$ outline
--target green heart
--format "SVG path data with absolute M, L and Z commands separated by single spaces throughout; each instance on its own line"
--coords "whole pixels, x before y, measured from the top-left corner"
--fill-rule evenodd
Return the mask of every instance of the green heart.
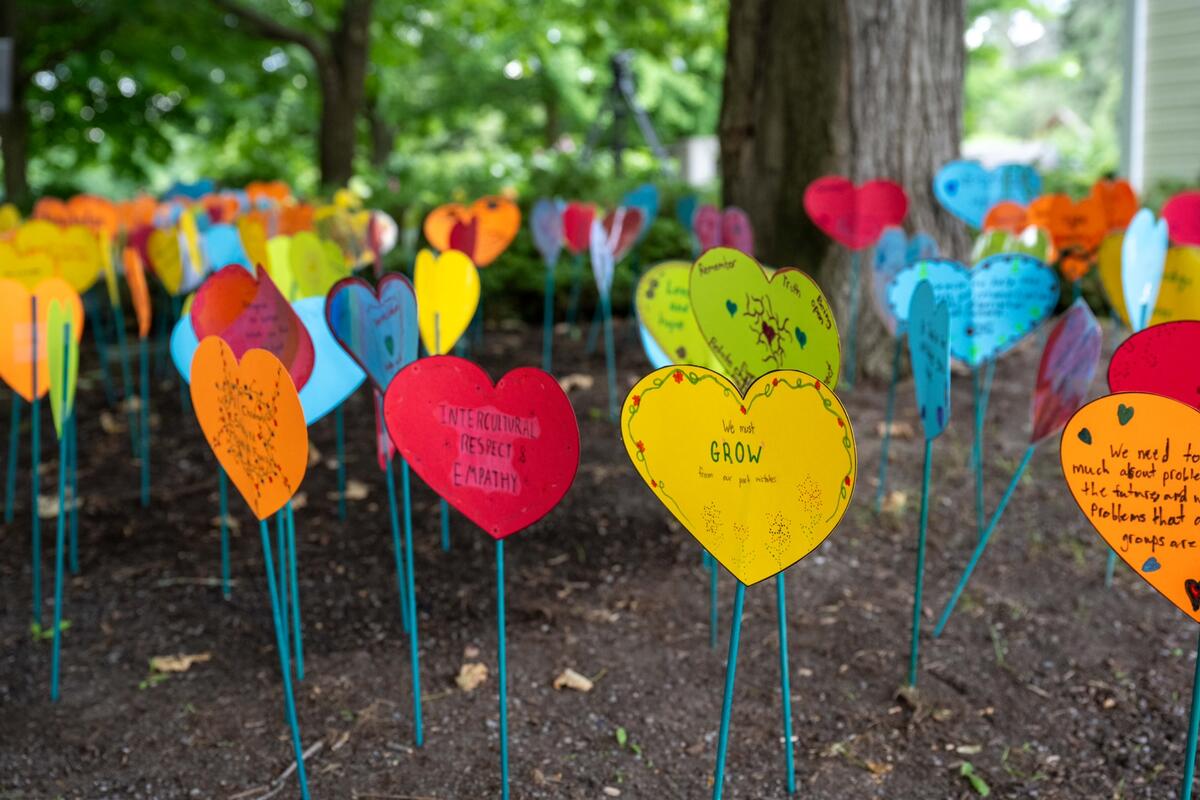
M 385 348 L 390 356 L 394 356 L 394 337 L 391 335 L 386 335 L 384 339 Z
M 737 386 L 747 386 L 759 376 L 776 369 L 794 369 L 804 371 L 832 388 L 836 386 L 840 368 L 840 347 L 837 329 L 829 304 L 817 285 L 803 271 L 787 268 L 776 270 L 770 275 L 752 258 L 732 248 L 712 248 L 692 266 L 689 288 L 691 303 L 700 329 L 726 374 Z M 739 298 L 736 315 L 728 313 L 729 298 Z
M 1117 415 L 1119 422 L 1122 426 L 1126 425 L 1132 418 L 1134 414 L 1134 409 L 1123 404 L 1118 404 Z
M 1089 429 L 1085 428 L 1081 428 L 1077 435 L 1080 441 L 1081 441 L 1088 445 L 1091 445 L 1093 440 Z

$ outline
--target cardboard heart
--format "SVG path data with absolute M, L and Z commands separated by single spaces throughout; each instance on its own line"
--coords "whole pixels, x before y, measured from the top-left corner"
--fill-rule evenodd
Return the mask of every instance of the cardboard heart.
M 51 275 L 62 278 L 78 292 L 83 293 L 95 283 L 102 273 L 102 258 L 97 235 L 87 228 L 79 225 L 61 226 L 45 220 L 32 220 L 21 225 L 16 231 L 11 240 L 15 250 L 25 258 L 39 255 L 49 258 L 53 264 Z M 28 263 L 15 269 L 27 275 L 26 282 L 33 279 L 27 274 L 33 265 Z
M 914 291 L 908 317 L 908 344 L 912 365 L 917 405 L 925 437 L 929 441 L 940 436 L 948 422 L 950 413 L 950 352 L 949 345 L 950 315 L 947 303 L 937 302 L 931 285 L 923 280 Z
M 596 207 L 590 204 L 579 202 L 570 202 L 563 211 L 562 220 L 564 243 L 569 252 L 576 254 L 583 252 L 589 247 L 592 224 L 596 214 Z
M 414 288 L 417 305 L 420 336 L 427 352 L 434 355 L 445 354 L 452 349 L 472 321 L 479 301 L 480 283 L 478 272 L 469 258 L 458 250 L 447 250 L 436 257 L 427 249 L 418 253 L 414 269 Z
M 982 232 L 975 240 L 971 254 L 971 263 L 976 263 L 994 255 L 1009 253 L 1017 253 L 1031 256 L 1046 263 L 1054 263 L 1055 255 L 1050 235 L 1045 229 L 1031 225 L 1016 233 L 1007 230 L 999 229 Z
M 786 268 L 777 270 L 769 276 L 754 259 L 736 250 L 722 247 L 707 251 L 693 264 L 689 281 L 689 300 L 698 325 L 711 350 L 735 385 L 747 386 L 759 376 L 775 369 L 798 369 L 814 375 L 829 386 L 836 387 L 840 369 L 840 342 L 832 311 L 816 283 L 800 270 Z
M 897 273 L 909 264 L 922 259 L 936 258 L 938 254 L 937 242 L 928 234 L 919 232 L 908 238 L 902 228 L 892 226 L 885 229 L 875 247 L 871 287 L 873 306 L 878 316 L 893 336 L 898 329 L 898 322 L 887 301 L 887 288 Z
M 266 241 L 267 260 L 262 265 L 281 294 L 286 298 L 292 298 L 298 293 L 294 274 L 292 268 L 291 251 L 293 236 L 275 236 Z
M 49 254 L 44 252 L 20 253 L 8 242 L 0 241 L 0 278 L 17 281 L 29 289 L 42 281 L 56 276 L 55 263 Z
M 1138 209 L 1138 199 L 1131 185 L 1126 180 L 1105 180 L 1101 179 L 1094 184 L 1090 195 L 1095 198 L 1104 209 L 1106 224 L 1106 233 L 1126 228 Z
M 998 230 L 1019 233 L 1028 226 L 1028 213 L 1026 208 L 1019 203 L 1009 200 L 1004 200 L 992 206 L 984 216 L 982 231 L 991 231 Z
M 259 520 L 265 519 L 285 505 L 297 491 L 305 474 L 309 456 L 307 430 L 299 397 L 284 364 L 269 352 L 259 349 L 249 349 L 239 362 L 232 349 L 218 336 L 209 336 L 200 343 L 191 366 L 191 400 L 202 431 L 216 458 Z
M 830 237 L 854 251 L 874 245 L 885 227 L 901 225 L 907 212 L 908 200 L 903 188 L 894 182 L 885 180 L 872 180 L 857 188 L 850 180 L 840 176 L 825 176 L 814 181 L 806 188 L 803 199 L 805 210 L 816 225 Z
M 326 320 L 325 311 L 325 298 L 306 298 L 293 303 L 293 309 L 310 336 L 314 351 L 314 364 L 311 376 L 299 393 L 299 397 L 307 425 L 312 425 L 339 406 L 365 379 L 365 374 L 335 339 Z M 190 382 L 192 362 L 199 344 L 187 308 L 172 332 L 170 346 L 172 360 L 181 376 L 186 382 Z
M 69 311 L 73 335 L 78 340 L 82 335 L 84 316 L 82 302 L 77 292 L 63 279 L 55 277 L 43 280 L 31 290 L 14 280 L 0 279 L 0 377 L 27 402 L 45 396 L 49 392 L 48 325 L 51 302 L 56 301 Z M 34 312 L 36 304 L 36 325 Z
M 693 364 L 715 368 L 720 366 L 708 346 L 693 314 L 689 293 L 691 263 L 683 261 L 671 261 L 657 264 L 646 271 L 639 280 L 635 294 L 637 317 L 644 331 L 655 345 L 654 352 L 647 353 L 652 365 L 656 368 L 672 364 Z
M 1194 356 L 1200 349 L 1200 322 L 1191 319 L 1153 325 L 1128 337 L 1114 352 L 1109 363 L 1108 384 L 1112 392 L 1145 392 L 1169 397 L 1200 410 L 1200 365 Z
M 201 255 L 204 264 L 219 267 L 237 264 L 251 271 L 255 265 L 248 256 L 238 229 L 230 224 L 215 224 L 210 226 L 200 235 Z
M 510 371 L 494 387 L 486 373 L 473 363 L 450 355 L 422 359 L 404 367 L 388 388 L 384 401 L 384 414 L 389 433 L 398 450 L 418 474 L 440 496 L 497 539 L 502 539 L 540 520 L 562 499 L 573 481 L 579 463 L 579 432 L 573 408 L 555 378 L 538 369 L 526 367 Z
M 82 336 L 82 323 L 73 319 L 74 315 L 69 303 L 56 299 L 50 299 L 47 326 L 49 400 L 57 437 L 62 438 L 66 421 L 73 412 L 76 390 L 79 356 L 79 342 Z
M 1162 282 L 1168 246 L 1168 224 L 1166 219 L 1156 220 L 1150 210 L 1144 209 L 1135 215 L 1124 234 L 1121 253 L 1121 272 L 1122 294 L 1134 330 L 1140 330 L 1146 326 L 1153 312 Z
M 152 309 L 148 285 L 142 260 L 136 249 L 127 247 L 123 252 L 123 263 L 127 285 L 128 284 L 137 322 L 139 338 L 144 339 L 150 334 Z
M 289 255 L 291 270 L 296 286 L 295 298 L 325 296 L 333 285 L 348 275 L 343 256 L 335 243 L 321 239 L 312 231 L 302 231 L 292 237 Z
M 1005 164 L 989 170 L 976 161 L 956 160 L 947 163 L 936 173 L 933 184 L 934 195 L 943 208 L 977 230 L 982 229 L 987 212 L 999 202 L 1009 200 L 1026 206 L 1041 193 L 1042 183 L 1041 178 L 1032 166 L 1017 164 Z
M 311 337 L 297 315 L 266 272 L 260 268 L 255 277 L 239 265 L 230 265 L 211 275 L 196 293 L 190 311 L 191 321 L 197 339 L 202 341 L 209 336 L 219 336 L 229 344 L 237 358 L 241 358 L 251 349 L 266 349 L 286 365 L 294 384 L 302 389 L 312 374 L 315 356 Z
M 1030 223 L 1047 230 L 1050 234 L 1053 245 L 1059 256 L 1058 266 L 1065 279 L 1072 281 L 1080 280 L 1095 264 L 1095 253 L 1108 231 L 1108 223 L 1104 204 L 1094 195 L 1074 203 L 1066 194 L 1051 194 L 1039 197 L 1029 204 L 1028 219 Z
M 612 210 L 605 217 L 603 224 L 603 229 L 608 241 L 608 246 L 612 254 L 614 263 L 622 261 L 639 238 L 644 228 L 645 220 L 641 212 L 638 208 L 622 206 Z
M 177 296 L 181 290 L 183 279 L 183 266 L 177 231 L 170 228 L 156 228 L 150 232 L 145 242 L 145 249 L 149 264 L 157 278 L 171 296 Z
M 509 245 L 520 228 L 520 211 L 518 206 L 509 199 L 497 195 L 477 199 L 469 208 L 458 204 L 446 204 L 435 209 L 425 218 L 424 231 L 426 238 L 433 247 L 441 252 L 455 249 L 466 254 L 478 268 L 488 267 Z
M 1035 444 L 1058 432 L 1086 399 L 1099 362 L 1102 346 L 1102 329 L 1084 299 L 1078 298 L 1051 330 L 1040 360 L 1033 396 L 1030 443 Z
M 556 264 L 563 246 L 563 228 L 562 209 L 557 201 L 543 197 L 535 203 L 531 212 L 530 224 L 535 245 L 547 266 L 552 267 Z
M 344 279 L 333 286 L 326 300 L 325 311 L 329 327 L 338 342 L 366 373 L 377 391 L 383 392 L 402 367 L 416 359 L 418 350 L 417 307 L 414 292 L 406 276 L 399 273 L 386 273 L 375 289 L 362 279 L 354 277 Z
M 891 283 L 888 293 L 888 301 L 900 324 L 905 325 L 915 286 L 924 279 L 929 281 L 939 302 L 945 302 L 949 308 L 951 321 L 950 344 L 952 356 L 970 366 L 976 366 L 1005 354 L 1053 314 L 1059 295 L 1059 281 L 1055 271 L 1042 262 L 1029 256 L 1005 254 L 989 257 L 970 270 L 958 262 L 942 259 L 921 260 L 902 270 Z
M 1192 488 L 1197 477 L 1195 454 L 1200 453 L 1200 411 L 1173 399 L 1146 393 L 1118 393 L 1096 399 L 1079 410 L 1068 422 L 1062 436 L 1060 450 L 1063 473 L 1072 496 L 1100 536 L 1140 576 L 1194 621 L 1200 622 L 1200 564 L 1195 556 L 1200 549 L 1200 497 Z
M 591 266 L 598 293 L 603 298 L 609 297 L 615 270 L 615 257 L 612 249 L 614 242 L 609 237 L 600 220 L 593 220 L 591 233 L 589 237 L 589 253 Z
M 857 459 L 849 418 L 835 393 L 808 374 L 788 369 L 762 375 L 743 394 L 721 374 L 697 366 L 659 368 L 637 383 L 625 401 L 621 417 L 622 438 L 633 465 L 655 495 L 709 553 L 746 585 L 772 577 L 812 551 L 831 533 L 848 507 L 855 482 Z
M 1172 241 L 1181 245 L 1200 246 L 1200 191 L 1193 190 L 1179 193 L 1171 197 L 1162 208 L 1162 217 L 1167 220 Z
M 1200 319 L 1200 248 L 1181 246 L 1168 249 L 1158 294 L 1149 322 L 1150 326 L 1177 320 Z M 1119 232 L 1107 236 L 1098 252 L 1098 268 L 1102 289 L 1113 311 L 1126 326 L 1131 327 L 1125 302 L 1122 281 L 1122 250 L 1124 234 Z
M 695 211 L 692 220 L 692 228 L 702 252 L 721 246 L 733 248 L 753 257 L 754 251 L 753 228 L 747 213 L 736 207 L 728 207 L 723 211 L 714 206 L 704 205 Z

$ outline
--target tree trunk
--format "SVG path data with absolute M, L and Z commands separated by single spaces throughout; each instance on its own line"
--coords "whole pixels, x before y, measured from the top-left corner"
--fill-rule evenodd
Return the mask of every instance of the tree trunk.
M 25 102 L 25 92 L 29 77 L 22 69 L 21 54 L 24 44 L 19 34 L 15 0 L 0 0 L 0 37 L 10 37 L 13 41 L 9 74 L 9 95 L 11 104 L 9 110 L 0 114 L 0 158 L 3 162 L 4 175 L 5 201 L 16 205 L 24 211 L 28 210 L 31 199 L 27 173 L 29 120 Z
M 962 131 L 964 9 L 962 0 L 734 0 L 730 12 L 723 105 L 720 120 L 721 160 L 725 203 L 743 207 L 754 222 L 757 254 L 764 263 L 801 267 L 815 276 L 834 305 L 845 350 L 850 328 L 850 255 L 813 226 L 802 208 L 803 190 L 813 179 L 828 174 L 842 174 L 857 182 L 886 177 L 904 185 L 910 200 L 907 226 L 932 233 L 949 255 L 965 255 L 965 231 L 937 206 L 931 191 L 935 169 L 958 154 Z M 873 377 L 889 374 L 892 346 L 884 327 L 870 310 L 870 251 L 862 252 L 856 366 Z
M 357 132 L 357 119 L 364 109 L 366 68 L 369 52 L 369 30 L 372 0 L 346 0 L 339 28 L 331 37 L 329 58 L 323 63 L 318 63 L 322 93 L 319 142 L 319 162 L 322 185 L 332 188 L 345 186 L 352 176 Z

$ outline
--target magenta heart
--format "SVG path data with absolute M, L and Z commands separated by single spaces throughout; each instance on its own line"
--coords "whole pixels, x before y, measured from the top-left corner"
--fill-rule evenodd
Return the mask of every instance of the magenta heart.
M 209 276 L 196 292 L 190 312 L 193 329 L 199 341 L 210 335 L 220 336 L 240 360 L 249 349 L 262 349 L 272 353 L 285 365 L 298 391 L 306 384 L 313 371 L 315 354 L 311 337 L 302 321 L 262 267 L 257 267 L 257 277 L 238 264 L 225 267 Z
M 1167 219 L 1170 238 L 1177 244 L 1184 245 L 1200 246 L 1200 191 L 1193 190 L 1179 193 L 1170 198 L 1162 208 L 1162 218 Z
M 753 228 L 748 216 L 742 209 L 731 206 L 722 211 L 714 206 L 706 205 L 699 208 L 693 218 L 693 230 L 700 245 L 701 253 L 719 246 L 730 247 L 752 256 L 754 248 Z
M 850 180 L 840 176 L 826 176 L 813 181 L 805 190 L 803 204 L 808 215 L 819 228 L 836 241 L 853 250 L 861 249 L 875 245 L 885 227 L 901 224 L 907 212 L 908 200 L 903 188 L 889 180 L 872 180 L 857 188 Z
M 579 431 L 572 405 L 555 379 L 540 369 L 525 367 L 508 372 L 494 387 L 486 373 L 472 362 L 453 356 L 438 356 L 421 359 L 404 368 L 391 383 L 383 400 L 386 426 L 399 452 L 435 492 L 498 540 L 507 537 L 541 519 L 561 500 L 573 481 L 579 462 Z
M 1108 381 L 1111 392 L 1141 392 L 1157 394 L 1177 400 L 1200 410 L 1200 368 L 1195 356 L 1200 350 L 1200 321 L 1180 320 L 1151 326 L 1127 338 L 1112 355 L 1109 366 Z

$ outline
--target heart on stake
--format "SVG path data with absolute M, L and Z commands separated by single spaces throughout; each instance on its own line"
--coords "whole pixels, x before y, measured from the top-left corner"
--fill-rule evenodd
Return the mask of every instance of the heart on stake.
M 49 390 L 49 364 L 48 323 L 51 303 L 56 300 L 68 309 L 74 338 L 78 341 L 82 334 L 84 319 L 83 305 L 77 292 L 62 278 L 49 278 L 38 283 L 31 291 L 18 282 L 11 280 L 0 280 L 0 377 L 27 402 L 45 396 Z M 33 316 L 36 304 L 36 324 Z M 33 349 L 36 339 L 36 355 Z
M 708 250 L 693 264 L 688 291 L 693 312 L 709 347 L 735 385 L 746 386 L 760 375 L 776 369 L 799 369 L 814 375 L 829 386 L 836 386 L 840 369 L 840 346 L 836 324 L 826 299 L 815 282 L 800 270 L 785 268 L 768 275 L 754 259 L 736 250 L 721 247 Z
M 307 429 L 299 397 L 286 368 L 273 354 L 261 349 L 249 349 L 239 362 L 230 346 L 217 336 L 210 336 L 201 341 L 191 365 L 191 400 L 202 431 L 216 458 L 259 520 L 265 519 L 283 507 L 299 488 L 305 474 L 309 455 Z
M 714 206 L 704 205 L 696 211 L 692 221 L 692 228 L 703 252 L 715 247 L 729 247 L 740 251 L 751 257 L 754 252 L 753 227 L 746 212 L 737 207 L 728 207 L 723 211 Z
M 1055 250 L 1059 255 L 1059 269 L 1067 280 L 1073 281 L 1081 279 L 1095 264 L 1097 250 L 1108 230 L 1107 215 L 1102 201 L 1093 195 L 1076 202 L 1065 194 L 1052 194 L 1039 197 L 1030 203 L 1028 210 L 1028 222 L 1049 232 Z
M 708 346 L 693 314 L 688 293 L 691 263 L 682 261 L 672 261 L 658 264 L 647 270 L 639 280 L 635 297 L 637 318 L 644 332 L 651 338 L 665 358 L 666 363 L 651 363 L 655 368 L 669 364 L 696 364 L 713 367 L 719 366 Z M 731 314 L 736 313 L 735 306 Z
M 857 188 L 849 179 L 839 176 L 825 176 L 814 181 L 806 188 L 803 199 L 804 208 L 814 223 L 830 237 L 852 250 L 858 250 L 874 245 L 886 227 L 901 225 L 907 212 L 908 200 L 902 186 L 888 180 L 872 180 Z
M 1081 297 L 1063 314 L 1049 334 L 1040 361 L 1033 394 L 1031 443 L 1037 443 L 1059 431 L 1085 400 L 1099 363 L 1102 347 L 1102 329 L 1085 301 Z
M 414 292 L 417 304 L 420 336 L 427 352 L 435 355 L 449 352 L 471 323 L 478 305 L 480 293 L 480 281 L 478 271 L 466 255 L 456 250 L 448 250 L 435 257 L 428 249 L 418 253 L 414 269 Z
M 229 265 L 208 277 L 196 293 L 189 313 L 196 338 L 201 341 L 210 336 L 219 336 L 230 345 L 236 357 L 241 358 L 251 349 L 263 349 L 273 354 L 286 365 L 295 387 L 303 388 L 313 371 L 316 356 L 311 336 L 296 313 L 264 269 L 258 268 L 256 278 L 239 265 Z
M 1025 206 L 1041 194 L 1042 182 L 1040 176 L 1031 166 L 1019 164 L 1005 164 L 989 170 L 976 161 L 956 160 L 947 163 L 936 173 L 933 184 L 934 195 L 943 208 L 977 230 L 983 229 L 987 211 L 1006 199 Z
M 1200 191 L 1193 190 L 1179 193 L 1170 198 L 1162 209 L 1162 217 L 1167 220 L 1172 241 L 1181 245 L 1200 246 Z
M 596 215 L 596 207 L 590 204 L 581 202 L 570 202 L 562 212 L 562 226 L 564 243 L 569 252 L 576 254 L 583 252 L 589 246 L 593 221 Z
M 1200 546 L 1200 535 L 1195 524 L 1200 508 L 1190 482 L 1191 471 L 1182 454 L 1200 452 L 1200 411 L 1168 397 L 1143 393 L 1117 393 L 1094 400 L 1079 410 L 1066 425 L 1061 442 L 1061 460 L 1064 477 L 1077 504 L 1103 539 L 1132 569 L 1194 621 L 1200 622 L 1200 567 L 1194 554 Z M 1093 443 L 1089 445 L 1079 434 L 1086 428 Z
M 1200 291 L 1196 291 L 1195 276 L 1200 275 L 1200 247 L 1178 246 L 1167 249 L 1157 296 L 1148 323 L 1148 327 L 1174 321 L 1200 319 Z M 1108 235 L 1098 250 L 1098 270 L 1102 289 L 1113 311 L 1127 327 L 1131 325 L 1125 302 L 1122 278 L 1124 231 Z
M 514 369 L 494 385 L 481 367 L 453 355 L 424 358 L 405 367 L 388 387 L 383 406 L 388 431 L 397 449 L 419 475 L 440 496 L 496 539 L 502 539 L 540 520 L 562 499 L 573 481 L 579 462 L 579 430 L 573 408 L 556 380 L 541 370 L 527 367 Z
M 833 391 L 806 373 L 787 369 L 762 375 L 744 395 L 722 375 L 704 368 L 688 366 L 660 368 L 638 382 L 625 401 L 621 417 L 621 431 L 626 450 L 640 476 L 668 510 L 722 564 L 747 586 L 771 577 L 810 553 L 831 533 L 847 509 L 855 482 L 857 460 L 854 440 L 847 414 Z
M 519 208 L 512 200 L 499 196 L 488 196 L 477 200 L 468 207 L 455 203 L 442 205 L 430 212 L 424 223 L 424 233 L 429 243 L 440 252 L 457 250 L 467 255 L 478 268 L 488 267 L 510 244 L 519 230 L 521 217 Z
M 909 264 L 922 259 L 937 258 L 939 250 L 936 241 L 927 233 L 919 232 L 908 238 L 903 229 L 895 226 L 884 229 L 875 247 L 871 287 L 873 306 L 889 332 L 894 336 L 900 326 L 887 301 L 887 289 L 894 277 Z
M 49 396 L 53 420 L 58 438 L 62 438 L 66 421 L 72 414 L 76 391 L 79 357 L 79 342 L 82 335 L 82 321 L 74 319 L 73 310 L 68 302 L 53 298 L 49 303 L 47 327 Z
M 386 273 L 374 289 L 364 280 L 354 277 L 341 280 L 331 288 L 325 304 L 326 319 L 335 339 L 365 372 L 378 392 L 383 392 L 402 367 L 416 359 L 418 347 L 417 310 L 414 292 L 406 276 L 399 273 Z
M 1200 349 L 1200 321 L 1183 320 L 1151 326 L 1127 338 L 1114 352 L 1109 363 L 1108 380 L 1112 392 L 1145 392 L 1169 397 L 1200 410 L 1200 365 L 1194 356 Z
M 918 409 L 925 438 L 931 440 L 939 436 L 948 422 L 950 411 L 950 350 L 949 346 L 950 314 L 947 304 L 937 302 L 932 288 L 928 282 L 922 281 L 914 292 L 908 317 L 907 333 Z

